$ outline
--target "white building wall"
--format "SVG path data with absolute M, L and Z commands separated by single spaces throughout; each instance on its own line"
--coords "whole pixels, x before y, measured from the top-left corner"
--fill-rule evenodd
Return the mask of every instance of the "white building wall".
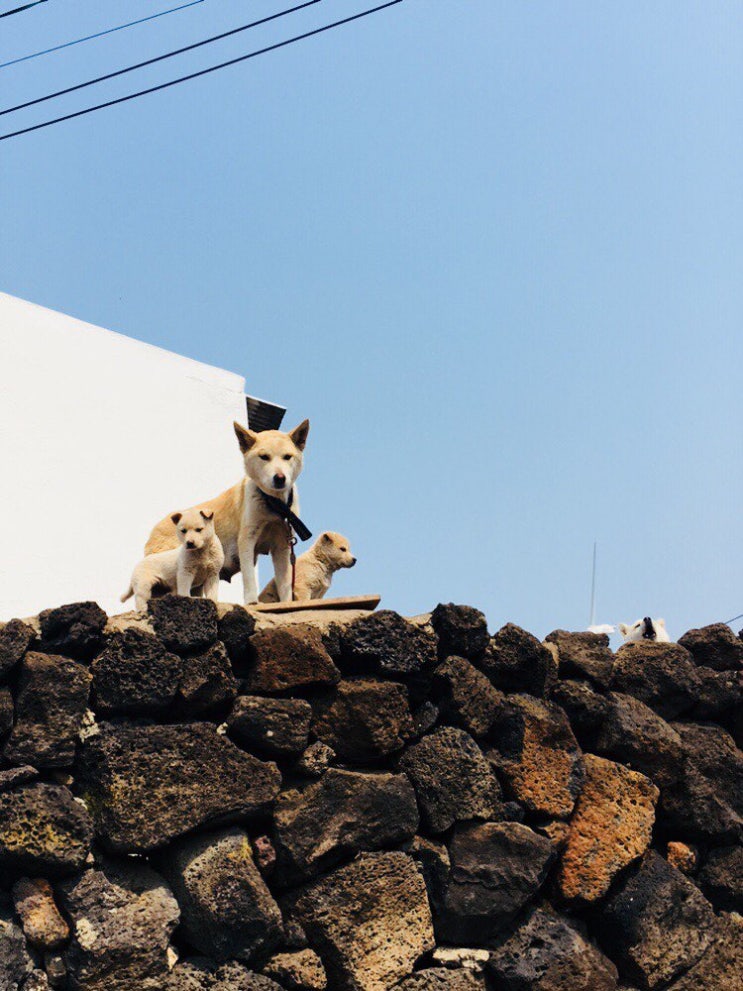
M 247 422 L 243 378 L 1 293 L 0 334 L 2 381 L 0 392 L 0 473 L 3 494 L 2 533 L 0 540 L 0 620 L 32 615 L 45 608 L 81 600 L 95 599 L 110 614 L 134 606 L 118 602 L 153 524 L 166 514 L 217 494 L 241 478 L 242 464 L 231 421 Z M 237 602 L 242 598 L 239 575 L 229 584 L 221 583 L 221 598 Z

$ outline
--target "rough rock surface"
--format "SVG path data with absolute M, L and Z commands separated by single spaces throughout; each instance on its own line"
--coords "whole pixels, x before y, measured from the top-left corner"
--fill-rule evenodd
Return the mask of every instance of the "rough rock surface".
M 560 707 L 552 703 L 542 702 L 527 696 L 510 696 L 501 708 L 492 732 L 495 747 L 487 754 L 506 779 L 510 792 L 528 811 L 556 818 L 564 818 L 570 815 L 583 783 L 583 764 L 582 755 L 566 715 Z
M 131 628 L 110 636 L 104 649 L 91 665 L 94 698 L 97 710 L 103 717 L 117 713 L 137 715 L 164 713 L 174 701 L 182 671 L 182 659 L 167 650 L 156 636 L 136 628 Z
M 602 728 L 608 713 L 610 703 L 606 697 L 598 692 L 589 682 L 584 680 L 567 679 L 561 681 L 554 686 L 550 698 L 566 712 L 573 731 L 581 747 L 586 751 L 594 751 L 597 737 Z
M 557 679 L 557 663 L 553 654 L 530 633 L 513 624 L 506 624 L 491 638 L 487 653 L 477 662 L 495 687 L 505 692 L 522 692 L 538 697 L 546 696 Z
M 105 612 L 94 602 L 80 602 L 66 605 L 42 612 L 39 616 L 41 635 L 40 650 L 46 653 L 63 655 L 85 661 L 90 660 L 100 648 L 107 618 Z
M 414 792 L 406 775 L 357 773 L 338 769 L 329 769 L 317 783 L 311 785 L 301 792 L 289 792 L 282 795 L 275 813 L 275 839 L 281 879 L 291 884 L 315 876 L 360 851 L 371 851 L 402 844 L 413 837 L 418 825 L 418 815 Z
M 422 969 L 400 982 L 396 987 L 396 991 L 484 991 L 485 987 L 483 979 L 471 971 L 462 969 L 456 970 L 439 967 Z
M 288 991 L 324 991 L 327 987 L 327 979 L 321 958 L 313 950 L 305 949 L 293 952 L 277 954 L 270 958 L 263 968 L 263 973 L 277 982 Z
M 4 737 L 12 728 L 14 716 L 14 708 L 13 699 L 10 690 L 6 688 L 0 688 L 0 738 Z
M 738 916 L 728 916 L 722 920 L 715 930 L 714 937 L 707 949 L 698 962 L 669 986 L 669 991 L 732 991 L 741 987 L 743 980 L 743 920 Z
M 33 629 L 28 625 L 17 619 L 12 619 L 0 629 L 0 678 L 5 678 L 9 673 L 22 658 L 34 640 L 35 634 Z
M 690 630 L 679 639 L 678 643 L 691 653 L 694 662 L 698 665 L 718 671 L 733 670 L 743 670 L 743 641 L 735 635 L 728 625 L 720 623 Z
M 611 692 L 606 698 L 607 704 L 604 717 L 595 744 L 595 753 L 619 762 L 644 774 L 660 786 L 671 784 L 682 775 L 685 756 L 683 743 L 678 733 L 649 707 L 631 696 Z
M 402 749 L 406 741 L 413 736 L 414 726 L 409 707 L 407 689 L 398 683 L 363 678 L 342 681 L 334 691 L 313 702 L 314 715 L 312 729 L 315 736 L 335 751 L 340 759 L 356 763 L 371 761 L 386 757 Z
M 237 698 L 226 720 L 231 738 L 246 749 L 273 759 L 285 759 L 298 756 L 307 748 L 312 712 L 309 702 L 299 699 L 282 699 L 251 696 L 242 696 Z
M 220 643 L 216 643 L 202 653 L 188 656 L 183 660 L 183 668 L 177 692 L 178 708 L 185 717 L 211 716 L 217 713 L 226 712 L 237 695 L 237 683 L 225 647 Z
M 30 944 L 43 951 L 50 951 L 58 948 L 66 942 L 70 934 L 69 927 L 57 908 L 52 888 L 46 879 L 21 878 L 13 887 L 12 892 L 15 909 L 20 919 L 24 934 Z
M 617 653 L 611 681 L 613 691 L 633 696 L 643 702 L 666 720 L 674 719 L 692 709 L 697 699 L 701 680 L 699 672 L 688 651 L 678 644 L 647 642 L 626 643 Z
M 218 640 L 218 615 L 215 603 L 208 599 L 184 597 L 170 594 L 159 598 L 152 598 L 149 603 L 149 608 L 155 633 L 168 649 L 185 655 L 204 651 Z
M 233 606 L 218 619 L 218 636 L 225 646 L 232 663 L 239 667 L 245 664 L 250 656 L 250 639 L 255 631 L 256 625 L 255 618 L 245 609 L 239 606 Z
M 296 911 L 313 948 L 323 959 L 331 986 L 343 991 L 385 991 L 412 971 L 415 961 L 434 946 L 433 926 L 424 883 L 412 860 L 401 852 L 362 855 L 351 864 L 336 871 L 307 889 L 297 902 Z
M 397 614 L 388 610 L 382 610 L 349 625 L 342 633 L 341 646 L 343 664 L 347 670 L 388 675 L 392 677 L 414 674 L 435 663 L 437 656 L 436 639 L 424 629 L 413 624 Z
M 244 681 L 244 690 L 248 693 L 279 694 L 289 692 L 298 692 L 338 683 L 341 676 L 325 647 L 320 632 L 310 625 L 295 625 L 257 632 L 251 639 L 252 660 Z
M 468 605 L 438 604 L 431 614 L 430 622 L 438 638 L 438 653 L 443 657 L 454 655 L 465 658 L 475 658 L 483 654 L 488 646 L 489 638 L 486 619 L 483 613 Z
M 735 845 L 712 850 L 706 860 L 699 874 L 698 881 L 701 888 L 716 908 L 728 911 L 735 911 L 743 915 L 743 846 Z
M 459 726 L 476 738 L 485 737 L 490 731 L 504 701 L 504 695 L 494 687 L 486 676 L 464 657 L 450 656 L 437 666 L 433 674 L 433 689 L 436 694 L 440 715 L 443 720 Z
M 629 770 L 621 765 L 593 755 L 584 755 L 585 782 L 570 823 L 570 831 L 562 855 L 557 881 L 562 898 L 588 903 L 593 902 L 604 896 L 617 873 L 645 852 L 650 844 L 658 790 L 645 776 Z
M 16 876 L 24 875 L 55 877 L 80 869 L 89 853 L 93 832 L 91 819 L 84 805 L 74 799 L 67 787 L 38 783 L 20 785 L 9 792 L 0 793 L 0 870 Z
M 67 969 L 73 974 L 72 991 L 151 991 L 158 991 L 167 972 L 167 952 L 170 938 L 179 918 L 178 904 L 162 878 L 150 869 L 130 861 L 109 864 L 84 872 L 80 877 L 59 886 L 63 905 L 72 923 L 73 937 L 66 955 Z M 115 973 L 115 984 L 111 979 Z
M 171 845 L 160 862 L 160 866 L 178 902 L 181 911 L 180 930 L 193 947 L 218 961 L 224 961 L 234 958 L 249 961 L 261 953 L 269 952 L 280 942 L 282 931 L 282 917 L 278 907 L 254 863 L 248 836 L 242 829 L 232 828 L 190 837 Z
M 303 776 L 314 778 L 320 777 L 331 765 L 336 755 L 333 749 L 320 741 L 316 741 L 307 747 L 294 765 L 295 772 Z
M 97 837 L 112 851 L 123 853 L 149 851 L 199 826 L 244 821 L 268 810 L 278 792 L 280 776 L 275 764 L 264 763 L 242 751 L 207 724 L 160 726 L 103 725 L 100 732 L 86 740 L 79 764 L 81 790 L 95 821 Z
M 464 731 L 451 727 L 444 727 L 434 731 L 406 751 L 398 764 L 412 781 L 424 824 L 434 834 L 442 833 L 457 821 L 472 819 L 486 819 L 499 818 L 502 811 L 501 789 L 490 765 L 473 739 Z
M 609 647 L 609 639 L 607 635 L 588 632 L 569 632 L 562 630 L 555 630 L 546 637 L 546 642 L 555 644 L 558 651 L 560 674 L 570 677 L 585 678 L 601 687 L 607 687 L 611 678 L 614 659 Z

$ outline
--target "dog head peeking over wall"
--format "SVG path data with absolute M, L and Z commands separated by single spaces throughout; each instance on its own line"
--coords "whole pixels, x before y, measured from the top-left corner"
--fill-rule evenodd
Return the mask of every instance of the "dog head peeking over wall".
M 234 428 L 243 457 L 246 475 L 264 492 L 274 495 L 291 490 L 302 469 L 303 461 L 303 454 L 309 430 L 309 421 L 305 420 L 289 433 L 276 430 L 254 432 L 235 422 Z
M 619 623 L 619 628 L 625 643 L 642 641 L 663 642 L 670 642 L 670 638 L 666 629 L 664 618 L 654 619 L 645 617 L 631 624 Z

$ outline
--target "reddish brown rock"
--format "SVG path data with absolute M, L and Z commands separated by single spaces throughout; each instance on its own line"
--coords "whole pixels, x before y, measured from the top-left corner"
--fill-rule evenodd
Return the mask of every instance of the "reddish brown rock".
M 413 734 L 414 728 L 406 688 L 398 683 L 368 679 L 343 680 L 334 690 L 313 702 L 314 717 L 312 724 L 313 733 L 343 760 L 354 762 L 374 761 L 399 751 Z
M 698 866 L 699 860 L 699 854 L 696 847 L 677 841 L 671 841 L 667 843 L 666 852 L 666 858 L 668 863 L 683 873 L 689 875 L 695 872 Z
M 658 790 L 645 776 L 612 762 L 593 755 L 584 755 L 585 781 L 570 823 L 570 832 L 563 852 L 557 882 L 562 897 L 568 900 L 590 903 L 604 897 L 617 873 L 646 851 L 651 840 Z
M 23 878 L 16 882 L 12 889 L 13 901 L 25 935 L 30 944 L 43 951 L 50 951 L 58 948 L 66 942 L 70 934 L 69 927 L 57 908 L 52 888 L 47 880 L 39 878 L 35 879 Z
M 319 629 L 308 624 L 298 624 L 256 632 L 250 640 L 252 660 L 244 681 L 244 691 L 251 693 L 280 694 L 286 692 L 296 692 L 336 684 L 341 676 L 325 647 Z
M 566 818 L 572 811 L 583 782 L 582 754 L 564 711 L 557 705 L 541 701 L 525 696 L 510 696 L 501 709 L 492 731 L 495 747 L 488 751 L 488 756 L 503 774 L 513 795 L 528 811 L 553 818 Z

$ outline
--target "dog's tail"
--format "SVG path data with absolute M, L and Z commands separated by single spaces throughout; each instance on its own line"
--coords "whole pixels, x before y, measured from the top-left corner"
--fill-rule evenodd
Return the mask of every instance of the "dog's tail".
M 122 596 L 121 594 L 120 600 L 122 603 L 127 601 L 134 593 L 134 591 L 131 584 L 130 584 L 126 592 Z

